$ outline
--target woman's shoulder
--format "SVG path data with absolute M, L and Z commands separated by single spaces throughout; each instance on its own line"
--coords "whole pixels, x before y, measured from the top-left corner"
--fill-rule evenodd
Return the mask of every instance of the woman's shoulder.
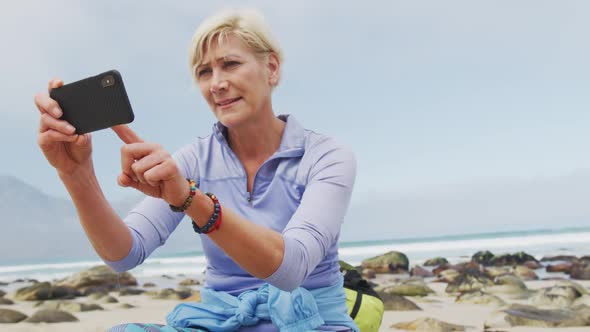
M 309 129 L 305 129 L 304 150 L 305 148 L 304 158 L 316 162 L 322 159 L 339 160 L 343 160 L 355 161 L 355 155 L 353 150 L 350 146 L 331 136 Z

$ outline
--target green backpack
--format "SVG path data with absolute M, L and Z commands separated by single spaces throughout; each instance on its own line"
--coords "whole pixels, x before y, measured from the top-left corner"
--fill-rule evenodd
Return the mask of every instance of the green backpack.
M 377 293 L 369 283 L 363 279 L 360 273 L 355 269 L 346 269 L 341 263 L 341 271 L 344 270 L 344 285 L 346 296 L 346 303 L 348 308 L 348 312 L 351 318 L 355 321 L 361 332 L 377 332 L 382 322 L 384 310 L 384 306 L 383 302 Z

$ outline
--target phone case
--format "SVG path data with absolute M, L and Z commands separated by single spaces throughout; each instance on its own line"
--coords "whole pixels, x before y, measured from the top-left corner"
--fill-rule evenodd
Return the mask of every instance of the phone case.
M 51 98 L 57 101 L 63 112 L 61 119 L 65 120 L 74 126 L 77 134 L 82 134 L 107 128 L 117 125 L 131 123 L 134 119 L 134 115 L 126 92 L 121 74 L 115 70 L 111 70 L 92 77 L 68 84 L 58 88 L 52 89 L 50 93 Z

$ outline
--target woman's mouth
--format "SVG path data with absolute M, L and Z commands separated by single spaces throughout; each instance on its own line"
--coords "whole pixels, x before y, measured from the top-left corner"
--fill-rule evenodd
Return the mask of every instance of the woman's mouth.
M 238 97 L 236 98 L 224 99 L 224 100 L 217 102 L 216 103 L 217 106 L 223 109 L 225 109 L 231 107 L 240 100 L 242 99 L 242 97 Z

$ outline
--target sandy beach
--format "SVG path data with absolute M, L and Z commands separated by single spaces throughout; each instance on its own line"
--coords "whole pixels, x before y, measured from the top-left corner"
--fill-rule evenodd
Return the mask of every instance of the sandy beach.
M 154 299 L 145 294 L 120 296 L 117 291 L 110 294 L 120 302 L 116 303 L 100 304 L 104 310 L 72 313 L 80 320 L 76 322 L 52 323 L 33 323 L 23 322 L 12 324 L 1 324 L 1 330 L 6 332 L 45 331 L 65 332 L 74 331 L 106 331 L 109 327 L 126 322 L 141 322 L 164 323 L 166 313 L 181 301 L 177 300 Z M 424 317 L 434 318 L 450 323 L 467 326 L 466 331 L 483 331 L 483 323 L 497 307 L 491 305 L 461 304 L 455 303 L 455 296 L 447 295 L 445 291 L 446 283 L 436 282 L 430 282 L 426 284 L 436 292 L 425 297 L 407 297 L 423 309 L 422 311 L 386 311 L 380 331 L 405 331 L 401 329 L 391 328 L 391 324 L 410 321 Z M 493 329 L 493 331 L 520 332 L 545 331 L 590 331 L 590 327 L 550 328 L 528 327 L 513 327 L 511 328 Z M 16 310 L 29 316 L 39 309 L 34 307 L 35 301 L 18 301 L 12 305 L 1 305 L 0 308 Z M 525 283 L 529 290 L 535 290 L 550 287 L 557 283 L 553 280 L 543 280 L 539 281 L 529 281 Z M 79 297 L 72 301 L 86 303 L 95 303 L 88 297 Z M 576 281 L 588 290 L 590 286 L 590 281 Z M 384 281 L 392 275 L 379 275 L 376 280 Z M 121 304 L 130 304 L 135 308 L 123 309 Z M 516 300 L 512 302 L 524 302 Z

